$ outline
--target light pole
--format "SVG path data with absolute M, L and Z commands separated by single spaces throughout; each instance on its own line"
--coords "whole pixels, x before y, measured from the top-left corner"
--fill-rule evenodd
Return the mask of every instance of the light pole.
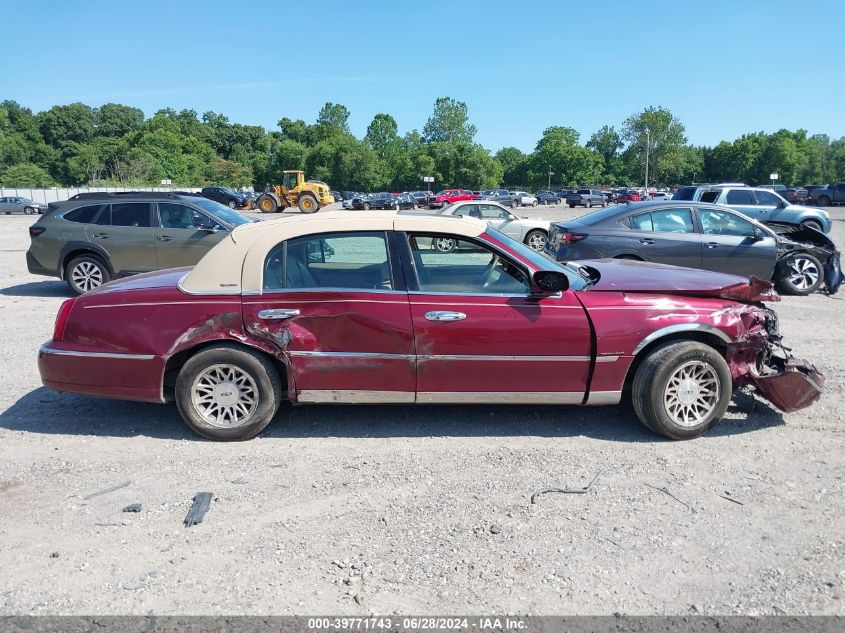
M 551 166 L 549 166 L 548 177 L 548 182 L 547 189 L 550 189 L 550 184 L 551 176 L 555 174 L 554 173 L 551 168 Z
M 645 162 L 645 193 L 647 199 L 649 195 L 648 188 L 648 182 L 649 160 L 650 136 L 650 129 L 645 127 L 645 131 L 647 139 L 646 147 Z

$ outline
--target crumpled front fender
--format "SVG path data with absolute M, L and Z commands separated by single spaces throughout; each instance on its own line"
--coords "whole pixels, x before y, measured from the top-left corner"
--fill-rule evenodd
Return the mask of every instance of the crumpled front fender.
M 760 375 L 756 371 L 751 374 L 750 381 L 760 392 L 767 399 L 779 409 L 785 412 L 793 412 L 808 407 L 817 401 L 821 396 L 825 380 L 824 376 L 810 363 L 802 359 L 790 358 L 785 360 L 775 359 L 769 365 L 781 365 L 780 370 L 770 374 Z

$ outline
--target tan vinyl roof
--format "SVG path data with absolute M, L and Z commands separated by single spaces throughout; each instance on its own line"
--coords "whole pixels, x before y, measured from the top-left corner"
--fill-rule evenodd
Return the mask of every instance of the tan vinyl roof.
M 415 215 L 398 213 L 394 211 L 325 211 L 312 214 L 285 217 L 239 226 L 206 254 L 194 268 L 181 281 L 179 285 L 182 291 L 192 294 L 221 294 L 260 293 L 262 289 L 262 275 L 265 259 L 269 251 L 282 241 L 301 236 L 330 232 L 387 230 L 436 232 L 468 237 L 477 237 L 485 231 L 486 223 L 475 218 L 435 215 Z

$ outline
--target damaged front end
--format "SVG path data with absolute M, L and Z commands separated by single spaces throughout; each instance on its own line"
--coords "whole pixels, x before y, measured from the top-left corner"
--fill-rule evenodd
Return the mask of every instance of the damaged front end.
M 808 407 L 820 398 L 825 381 L 824 376 L 808 361 L 795 358 L 789 349 L 783 345 L 776 312 L 761 306 L 748 306 L 740 315 L 745 330 L 728 349 L 727 358 L 735 385 L 739 387 L 753 387 L 765 398 L 783 412 L 792 412 Z

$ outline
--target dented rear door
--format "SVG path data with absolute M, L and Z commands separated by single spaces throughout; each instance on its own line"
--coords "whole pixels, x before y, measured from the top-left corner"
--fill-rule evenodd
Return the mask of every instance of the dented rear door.
M 407 292 L 385 231 L 327 233 L 291 239 L 270 250 L 265 262 L 262 294 L 244 296 L 242 304 L 245 327 L 251 334 L 272 341 L 289 364 L 294 384 L 288 386 L 300 402 L 413 402 L 415 391 L 415 363 L 413 333 Z

